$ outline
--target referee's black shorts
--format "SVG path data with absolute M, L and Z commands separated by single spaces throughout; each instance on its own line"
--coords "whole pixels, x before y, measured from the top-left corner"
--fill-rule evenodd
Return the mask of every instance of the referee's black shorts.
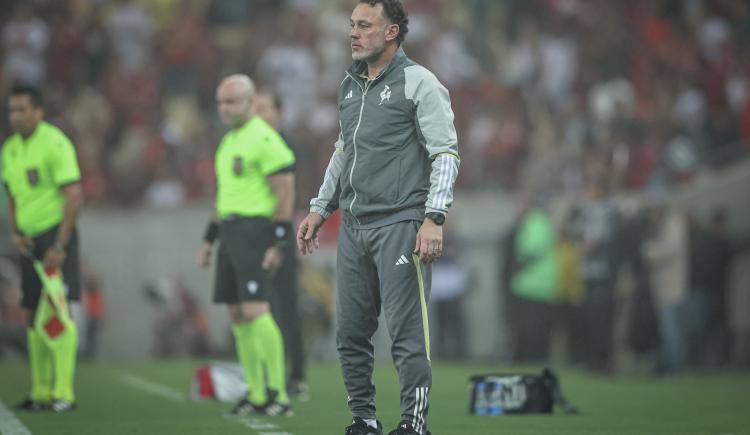
M 222 221 L 220 227 L 220 242 L 218 251 L 213 301 L 217 303 L 235 304 L 243 301 L 268 301 L 271 293 L 269 286 L 271 282 L 269 272 L 262 269 L 262 263 L 266 250 L 273 244 L 273 225 L 270 219 L 253 217 L 236 217 Z
M 66 247 L 66 257 L 62 269 L 64 283 L 66 284 L 68 300 L 77 301 L 80 296 L 80 268 L 78 234 L 75 229 Z M 22 256 L 20 261 L 21 271 L 22 307 L 35 311 L 42 291 L 41 281 L 34 267 L 32 259 Z M 51 229 L 33 238 L 33 253 L 35 258 L 42 260 L 47 250 L 54 245 L 57 235 L 58 225 Z

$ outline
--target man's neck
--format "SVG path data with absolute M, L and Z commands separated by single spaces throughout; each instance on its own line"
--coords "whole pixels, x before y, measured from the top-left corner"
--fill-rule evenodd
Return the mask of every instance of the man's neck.
M 37 123 L 32 129 L 27 132 L 19 132 L 19 133 L 23 140 L 27 140 L 35 133 L 38 128 L 40 123 Z
M 393 45 L 388 47 L 375 61 L 371 62 L 367 62 L 368 70 L 368 78 L 371 80 L 375 79 L 392 60 L 396 53 L 398 49 L 398 45 Z
M 235 130 L 239 129 L 246 125 L 253 117 L 253 115 L 251 115 L 246 118 L 247 119 L 241 119 L 243 120 L 237 122 L 236 124 L 232 126 L 232 129 Z

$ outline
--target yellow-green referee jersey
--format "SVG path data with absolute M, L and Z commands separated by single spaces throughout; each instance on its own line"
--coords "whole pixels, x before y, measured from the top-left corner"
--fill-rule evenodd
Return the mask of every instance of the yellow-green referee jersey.
M 17 228 L 26 236 L 33 237 L 41 234 L 59 224 L 63 220 L 65 200 L 60 188 L 64 185 L 80 181 L 80 173 L 75 148 L 71 142 L 60 129 L 46 122 L 41 122 L 31 136 L 25 140 L 18 132 L 7 139 L 2 148 L 2 177 L 15 203 L 15 216 Z
M 241 127 L 229 131 L 223 138 L 217 150 L 215 160 L 215 170 L 217 181 L 216 211 L 219 218 L 223 220 L 233 216 L 256 217 L 273 217 L 276 207 L 277 199 L 273 194 L 266 179 L 269 175 L 293 166 L 295 162 L 294 154 L 277 131 L 260 117 L 254 117 Z

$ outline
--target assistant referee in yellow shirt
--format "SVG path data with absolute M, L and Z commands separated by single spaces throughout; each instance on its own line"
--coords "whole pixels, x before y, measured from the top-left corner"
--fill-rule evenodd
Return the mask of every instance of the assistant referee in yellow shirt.
M 67 412 L 75 409 L 73 382 L 76 358 L 77 334 L 75 327 L 52 349 L 45 344 L 42 337 L 33 327 L 36 310 L 42 291 L 42 285 L 33 265 L 35 259 L 42 260 L 46 268 L 61 269 L 69 300 L 77 300 L 80 292 L 80 271 L 76 223 L 83 200 L 80 184 L 80 174 L 75 148 L 62 131 L 44 120 L 43 98 L 40 92 L 32 87 L 18 86 L 12 90 L 9 100 L 9 119 L 14 133 L 4 143 L 2 149 L 2 173 L 9 200 L 8 220 L 11 239 L 21 254 L 22 291 L 23 295 L 22 305 L 28 315 L 28 348 L 31 371 L 31 392 L 29 397 L 16 408 L 21 410 Z
M 294 199 L 294 155 L 279 134 L 263 118 L 253 115 L 252 104 L 256 93 L 254 84 L 248 76 L 238 74 L 225 78 L 217 89 L 217 105 L 222 122 L 230 128 L 219 145 L 215 158 L 217 189 L 215 214 L 207 227 L 197 261 L 200 266 L 207 266 L 211 260 L 214 240 L 220 239 L 215 276 L 214 302 L 228 304 L 238 357 L 243 368 L 249 393 L 231 410 L 230 415 L 292 415 L 292 410 L 286 389 L 284 349 L 282 336 L 270 310 L 270 274 L 282 262 L 282 250 L 292 230 L 291 222 Z M 264 368 L 268 379 L 264 383 Z

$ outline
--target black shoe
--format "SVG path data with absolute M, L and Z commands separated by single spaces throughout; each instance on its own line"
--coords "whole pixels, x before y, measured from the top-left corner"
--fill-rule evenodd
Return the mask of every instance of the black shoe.
M 50 404 L 48 403 L 37 401 L 30 398 L 26 398 L 26 399 L 15 406 L 15 409 L 21 411 L 37 412 L 46 411 L 50 410 Z
M 261 413 L 270 416 L 277 416 L 290 417 L 294 415 L 293 411 L 290 404 L 286 403 L 277 402 L 276 400 L 270 400 L 266 405 L 261 408 Z
M 56 399 L 52 401 L 51 408 L 53 412 L 60 413 L 65 413 L 75 411 L 77 407 L 76 403 L 60 399 Z
M 310 400 L 310 390 L 308 384 L 301 380 L 291 380 L 288 384 L 287 389 L 288 395 L 292 398 L 300 401 L 305 402 Z
M 345 435 L 362 435 L 373 434 L 382 435 L 382 425 L 378 420 L 377 422 L 378 430 L 371 427 L 362 419 L 358 417 L 354 417 L 351 425 L 346 428 Z
M 237 417 L 251 415 L 261 414 L 262 407 L 253 404 L 249 401 L 247 397 L 243 397 L 226 415 L 232 417 Z
M 406 421 L 402 421 L 397 428 L 390 432 L 389 435 L 422 435 L 414 429 L 412 425 Z M 423 435 L 431 435 L 431 431 L 425 431 Z
M 270 398 L 264 405 L 256 405 L 251 402 L 245 397 L 238 402 L 226 415 L 230 417 L 238 417 L 254 415 L 281 416 L 289 417 L 294 415 L 294 412 L 289 404 L 278 402 L 274 398 Z
M 282 402 L 278 401 L 278 391 L 269 389 L 268 392 L 268 400 L 258 411 L 263 414 L 274 417 L 278 416 L 289 417 L 293 416 L 294 413 L 291 407 L 290 403 Z

